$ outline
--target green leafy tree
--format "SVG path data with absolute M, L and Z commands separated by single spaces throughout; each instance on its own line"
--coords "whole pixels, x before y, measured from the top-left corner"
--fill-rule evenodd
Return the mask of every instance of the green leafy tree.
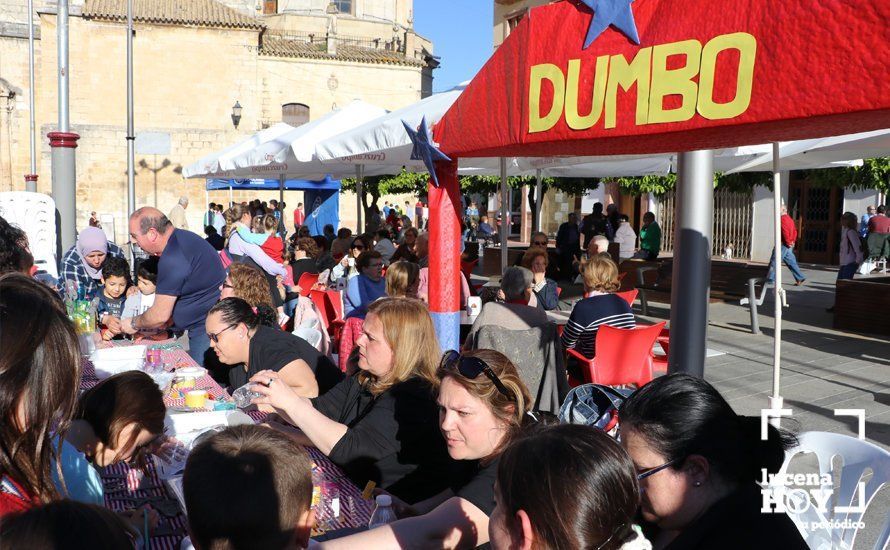
M 844 167 L 803 171 L 804 178 L 815 185 L 823 187 L 839 187 L 850 188 L 854 190 L 867 189 L 876 189 L 885 193 L 890 192 L 890 157 L 879 157 L 864 160 L 862 166 Z

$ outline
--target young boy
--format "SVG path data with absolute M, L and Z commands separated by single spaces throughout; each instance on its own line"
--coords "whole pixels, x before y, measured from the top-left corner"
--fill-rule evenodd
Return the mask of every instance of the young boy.
M 197 550 L 216 548 L 262 548 L 272 550 L 291 548 L 306 548 L 315 519 L 311 506 L 313 488 L 310 459 L 305 450 L 290 437 L 265 427 L 254 425 L 243 425 L 228 428 L 199 444 L 189 455 L 183 479 L 183 488 L 192 546 Z
M 137 286 L 139 291 L 126 299 L 121 318 L 131 318 L 143 313 L 153 305 L 155 298 L 158 262 L 158 257 L 153 256 L 141 262 L 137 271 Z M 156 329 L 144 329 L 135 335 L 136 339 L 164 340 L 168 337 L 167 331 L 164 327 Z
M 123 337 L 120 327 L 120 321 L 124 306 L 125 299 L 124 295 L 130 283 L 129 265 L 125 259 L 109 255 L 105 260 L 102 270 L 102 281 L 97 308 L 97 315 L 100 326 L 101 335 L 104 340 L 119 339 Z

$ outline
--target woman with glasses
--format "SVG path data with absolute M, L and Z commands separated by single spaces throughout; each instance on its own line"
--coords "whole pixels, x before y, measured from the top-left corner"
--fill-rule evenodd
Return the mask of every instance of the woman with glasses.
M 715 388 L 702 379 L 683 374 L 674 374 L 658 378 L 642 387 L 625 401 L 619 410 L 621 442 L 634 462 L 640 484 L 642 517 L 648 523 L 643 529 L 656 548 L 673 550 L 748 549 L 805 550 L 807 546 L 792 521 L 783 512 L 762 513 L 763 496 L 757 483 L 762 477 L 762 470 L 775 474 L 784 462 L 784 450 L 793 444 L 794 437 L 769 425 L 766 440 L 760 438 L 761 418 L 738 416 Z
M 380 252 L 373 250 L 364 252 L 356 259 L 356 265 L 359 275 L 349 280 L 343 295 L 343 309 L 344 317 L 355 317 L 364 318 L 369 304 L 386 295 L 386 282 L 383 276 L 384 260 Z
M 343 279 L 343 285 L 345 285 L 347 280 L 359 275 L 356 266 L 356 260 L 364 251 L 370 249 L 369 241 L 362 236 L 356 236 L 353 240 L 347 254 L 333 268 L 331 272 L 331 280 L 336 281 Z
M 558 304 L 558 295 L 556 282 L 552 279 L 546 276 L 549 263 L 549 259 L 547 249 L 534 246 L 524 253 L 521 265 L 531 271 L 533 275 L 533 291 L 538 303 L 545 310 L 553 310 L 557 308 Z
M 58 456 L 59 444 L 53 441 L 53 434 L 64 439 L 77 402 L 77 391 L 81 373 L 81 356 L 74 327 L 57 295 L 47 286 L 22 273 L 8 273 L 0 277 L 0 396 L 4 405 L 0 422 L 0 516 L 29 509 L 60 497 L 51 477 L 54 458 Z
M 358 486 L 363 487 L 370 481 L 408 502 L 417 502 L 440 492 L 447 486 L 450 463 L 444 442 L 435 429 L 438 411 L 435 400 L 435 371 L 439 355 L 438 344 L 430 316 L 420 301 L 403 298 L 386 298 L 370 305 L 361 336 L 357 339 L 359 373 L 345 379 L 323 396 L 311 400 L 300 396 L 280 380 L 278 372 L 260 371 L 250 380 L 264 397 L 254 401 L 263 410 L 276 412 L 302 431 L 293 435 L 303 444 L 315 446 L 343 469 Z
M 633 523 L 640 500 L 634 466 L 627 454 L 617 442 L 600 430 L 585 425 L 559 425 L 532 430 L 507 446 L 499 462 L 495 495 L 497 504 L 489 522 L 489 534 L 492 547 L 496 550 L 519 548 L 553 549 L 651 550 L 651 545 Z M 553 495 L 566 495 L 556 502 Z
M 62 445 L 61 462 L 65 484 L 65 488 L 60 484 L 54 468 L 53 473 L 59 492 L 72 499 L 91 504 L 104 505 L 103 484 L 95 467 L 103 468 L 119 462 L 130 462 L 140 456 L 140 451 L 164 433 L 164 419 L 166 411 L 161 390 L 150 376 L 140 371 L 129 371 L 109 377 L 82 394 L 73 420 Z
M 246 264 L 235 263 L 230 265 L 227 276 L 220 289 L 220 299 L 232 297 L 241 298 L 257 310 L 261 324 L 274 328 L 280 328 L 278 324 L 278 315 L 271 297 L 272 292 L 264 274 L 258 269 Z
M 300 395 L 314 397 L 324 393 L 341 380 L 342 374 L 329 358 L 321 353 L 304 339 L 282 330 L 261 324 L 260 312 L 242 299 L 229 296 L 213 306 L 207 314 L 206 327 L 211 347 L 223 364 L 229 365 L 228 380 L 231 388 L 237 388 L 247 383 L 249 378 L 259 371 L 275 372 L 281 383 L 288 386 Z
M 411 506 L 394 500 L 400 520 L 364 533 L 322 543 L 322 549 L 454 548 L 474 548 L 488 544 L 489 520 L 495 508 L 495 483 L 502 452 L 518 434 L 524 422 L 531 417 L 527 414 L 531 398 L 516 369 L 506 356 L 492 350 L 476 350 L 462 355 L 456 352 L 448 352 L 442 359 L 436 374 L 439 381 L 439 426 L 451 458 L 466 466 L 462 475 L 453 477 L 450 488 L 434 497 Z

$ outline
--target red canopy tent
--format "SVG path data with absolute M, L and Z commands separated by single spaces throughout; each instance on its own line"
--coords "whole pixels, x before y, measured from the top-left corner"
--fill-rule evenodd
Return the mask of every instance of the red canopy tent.
M 459 323 L 459 195 L 456 172 L 458 157 L 575 156 L 680 152 L 679 216 L 672 310 L 672 368 L 681 365 L 700 372 L 704 364 L 713 192 L 710 153 L 697 150 L 843 134 L 890 127 L 890 68 L 886 29 L 890 16 L 890 1 L 790 0 L 567 0 L 533 9 L 503 43 L 432 132 L 436 142 L 452 162 L 435 162 L 440 187 L 430 186 L 431 227 L 430 254 L 430 303 L 443 348 L 455 348 Z M 587 49 L 583 46 L 590 27 L 605 28 Z M 641 43 L 632 41 L 635 30 Z

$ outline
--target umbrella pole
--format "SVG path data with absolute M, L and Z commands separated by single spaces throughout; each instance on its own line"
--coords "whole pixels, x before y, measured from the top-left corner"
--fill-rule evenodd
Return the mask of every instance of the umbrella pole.
M 356 181 L 357 219 L 357 234 L 361 234 L 363 226 L 363 209 L 362 205 L 363 183 L 363 173 L 364 175 L 363 165 L 358 164 L 355 166 L 356 170 Z
M 773 147 L 774 227 L 774 317 L 775 321 L 774 338 L 773 369 L 773 387 L 770 399 L 770 409 L 774 411 L 782 409 L 783 399 L 780 394 L 782 309 L 785 297 L 782 287 L 781 228 L 781 188 L 780 155 L 778 142 L 774 142 Z M 775 415 L 770 415 L 770 423 L 776 427 L 780 427 L 781 416 Z
M 233 189 L 231 185 L 229 187 L 229 198 L 230 206 L 234 203 L 233 196 Z
M 538 169 L 536 172 L 536 183 L 535 202 L 536 206 L 534 214 L 533 231 L 542 231 L 541 226 L 541 222 L 542 218 L 541 214 L 542 210 L 543 194 L 543 181 L 542 170 Z
M 284 202 L 284 194 L 285 182 L 285 178 L 284 174 L 283 174 L 279 176 L 279 204 Z
M 500 187 L 501 225 L 500 229 L 501 245 L 501 276 L 506 269 L 508 264 L 508 250 L 507 241 L 509 233 L 509 229 L 508 192 L 507 165 L 507 159 L 503 157 L 499 159 L 500 161 Z

